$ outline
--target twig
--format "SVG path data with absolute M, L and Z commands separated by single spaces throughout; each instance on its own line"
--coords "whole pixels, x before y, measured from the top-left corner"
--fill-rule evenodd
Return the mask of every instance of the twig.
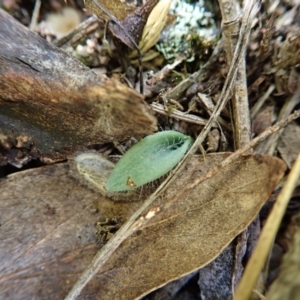
M 217 103 L 213 112 L 204 128 L 189 151 L 185 156 L 180 164 L 176 168 L 174 172 L 180 172 L 182 164 L 186 164 L 186 161 L 188 161 L 196 151 L 202 143 L 209 132 L 211 128 L 213 123 L 216 121 L 222 110 L 225 106 L 230 96 L 234 82 L 237 71 L 237 67 L 244 56 L 251 27 L 251 23 L 254 17 L 258 10 L 259 6 L 255 0 L 251 0 L 246 3 L 244 10 L 244 15 L 243 15 L 239 38 L 236 47 L 235 52 L 233 56 L 232 63 L 229 69 L 223 88 Z
M 164 68 L 155 74 L 150 74 L 148 75 L 149 79 L 146 80 L 146 83 L 150 86 L 157 84 L 157 82 L 158 82 L 165 78 L 171 70 L 172 70 L 183 61 L 184 57 L 180 57 L 182 58 L 177 59 L 172 63 L 174 64 L 169 64 L 163 67 Z
M 170 90 L 166 92 L 164 96 L 167 98 L 173 99 L 174 100 L 178 100 L 184 91 L 185 91 L 193 84 L 197 82 L 205 79 L 207 74 L 206 75 L 208 69 L 215 64 L 218 58 L 218 55 L 221 50 L 222 46 L 222 42 L 220 41 L 219 41 L 207 63 L 198 71 L 194 73 L 187 78 L 180 82 L 180 83 Z
M 246 76 L 246 69 L 245 56 L 241 60 L 237 67 L 237 74 L 235 80 L 235 84 L 230 104 L 233 134 L 234 148 L 236 150 L 245 147 L 250 142 L 251 134 L 250 114 L 248 100 L 248 94 Z M 228 63 L 231 63 L 234 58 L 233 54 L 235 47 L 238 42 L 237 38 L 240 27 L 240 6 L 237 0 L 219 0 L 219 3 L 222 15 L 223 25 L 223 41 Z M 236 252 L 234 261 L 235 267 L 236 270 L 241 260 L 241 255 Z M 238 278 L 234 275 L 232 278 L 232 290 L 235 290 L 236 282 L 241 278 Z M 239 235 L 238 239 L 247 240 L 247 229 Z
M 165 109 L 163 105 L 155 102 L 154 102 L 151 104 L 150 105 L 154 111 L 158 113 L 166 116 L 175 118 L 176 119 L 185 121 L 191 123 L 201 125 L 203 126 L 207 124 L 208 120 L 195 115 L 187 114 L 178 110 L 175 109 L 170 111 L 170 112 Z M 213 127 L 217 128 L 217 124 L 213 124 Z
M 234 92 L 231 101 L 231 111 L 234 136 L 234 142 L 235 150 L 243 147 L 249 143 L 251 135 L 250 115 L 248 101 L 248 97 L 246 77 L 246 71 L 245 58 L 243 58 L 238 66 L 237 74 L 235 82 Z M 231 63 L 233 57 L 233 53 L 237 42 L 237 38 L 240 26 L 240 10 L 239 3 L 234 0 L 229 1 L 219 0 L 219 3 L 221 10 L 223 22 L 223 40 L 228 62 Z
M 84 37 L 88 34 L 92 32 L 97 30 L 99 26 L 99 18 L 94 15 L 93 15 L 83 22 L 81 23 L 77 26 L 73 30 L 54 42 L 53 43 L 56 47 L 65 48 L 66 48 L 71 45 L 72 46 L 77 43 Z
M 37 22 L 39 15 L 41 4 L 41 0 L 36 0 L 35 3 L 34 9 L 32 15 L 31 21 L 29 27 L 30 30 L 33 31 L 36 29 L 37 23 Z
M 275 89 L 275 85 L 273 84 L 269 86 L 268 90 L 264 93 L 262 97 L 259 98 L 255 104 L 251 109 L 251 117 L 253 120 L 255 116 L 256 116 L 260 109 L 271 94 Z

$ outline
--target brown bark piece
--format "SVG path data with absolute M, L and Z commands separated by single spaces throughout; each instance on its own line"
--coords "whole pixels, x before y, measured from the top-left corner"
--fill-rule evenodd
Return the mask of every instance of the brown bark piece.
M 152 114 L 151 110 L 143 100 L 143 96 L 128 88 L 117 81 L 98 76 L 91 70 L 79 62 L 76 58 L 53 46 L 23 26 L 2 10 L 0 10 L 0 132 L 1 136 L 0 148 L 9 149 L 13 148 L 28 149 L 29 156 L 56 159 L 64 159 L 68 153 L 84 146 L 125 139 L 133 135 L 139 137 L 149 134 L 156 130 L 156 121 Z M 5 161 L 14 159 L 8 157 L 8 153 L 4 151 Z

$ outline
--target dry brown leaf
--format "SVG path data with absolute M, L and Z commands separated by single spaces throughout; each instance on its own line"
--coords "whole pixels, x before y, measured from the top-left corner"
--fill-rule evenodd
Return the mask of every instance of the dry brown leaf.
M 216 163 L 224 158 L 216 154 L 215 160 L 207 159 L 201 163 L 195 158 L 176 182 L 159 201 L 164 202 L 160 213 L 154 217 L 135 234 L 128 238 L 112 256 L 101 272 L 87 287 L 86 291 L 94 285 L 101 288 L 97 293 L 97 297 L 101 299 L 134 299 L 166 283 L 205 265 L 214 259 L 230 242 L 235 236 L 245 229 L 254 218 L 282 176 L 285 169 L 284 163 L 273 157 L 259 155 L 242 157 L 212 177 L 199 184 L 197 188 L 187 193 L 186 188 L 193 179 L 202 175 Z
M 272 105 L 270 105 L 265 108 L 259 113 L 257 115 L 253 121 L 252 124 L 252 133 L 256 135 L 262 134 L 261 133 L 272 125 L 272 119 L 274 110 L 274 106 Z
M 290 168 L 291 168 L 298 155 L 300 147 L 300 127 L 296 122 L 292 122 L 285 128 L 279 140 L 278 149 L 282 157 L 288 166 Z
M 0 299 L 63 299 L 66 294 L 89 263 L 98 250 L 95 241 L 95 229 L 94 224 L 99 218 L 121 216 L 125 219 L 139 206 L 139 202 L 131 203 L 115 203 L 81 186 L 68 175 L 69 167 L 65 163 L 49 166 L 16 173 L 0 181 L 1 194 L 0 199 L 0 218 L 2 226 L 0 230 Z
M 152 207 L 159 207 L 161 211 L 124 242 L 111 256 L 101 272 L 86 287 L 79 298 L 84 299 L 91 297 L 97 299 L 133 299 L 205 265 L 214 259 L 230 242 L 239 233 L 252 221 L 282 176 L 285 169 L 284 163 L 273 157 L 259 155 L 242 157 L 199 185 L 189 193 L 186 189 L 193 180 L 224 159 L 228 154 L 206 156 L 205 161 L 195 156 L 183 173 L 164 195 L 155 202 Z M 91 260 L 96 251 L 94 243 L 93 224 L 99 216 L 91 214 L 91 210 L 97 203 L 101 216 L 109 217 L 120 215 L 126 219 L 141 203 L 116 203 L 105 199 L 76 184 L 74 180 L 67 176 L 67 166 L 57 165 L 44 168 L 23 172 L 1 181 L 2 196 L 0 200 L 0 207 L 2 226 L 0 230 L 0 260 L 6 263 L 1 265 L 0 286 L 1 293 L 7 298 L 22 299 L 27 298 L 60 299 L 67 293 L 84 268 Z

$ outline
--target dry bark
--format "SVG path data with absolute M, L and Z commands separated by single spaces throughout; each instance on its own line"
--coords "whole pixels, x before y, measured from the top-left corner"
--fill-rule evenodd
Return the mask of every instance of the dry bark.
M 22 161 L 37 157 L 47 160 L 64 159 L 71 152 L 84 146 L 125 139 L 133 135 L 137 136 L 143 136 L 152 132 L 156 129 L 155 119 L 151 113 L 151 110 L 143 100 L 143 96 L 117 81 L 109 79 L 104 76 L 99 76 L 81 63 L 74 57 L 55 47 L 23 26 L 2 10 L 0 10 L 0 154 L 0 165 L 9 162 L 16 165 Z

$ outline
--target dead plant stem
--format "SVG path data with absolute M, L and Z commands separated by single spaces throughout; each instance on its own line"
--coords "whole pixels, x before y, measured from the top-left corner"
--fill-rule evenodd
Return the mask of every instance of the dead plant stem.
M 234 149 L 235 150 L 245 147 L 250 142 L 251 134 L 251 130 L 250 113 L 248 101 L 248 95 L 246 75 L 246 61 L 244 55 L 237 67 L 237 73 L 233 90 L 233 94 L 231 100 L 230 107 L 233 133 Z M 240 27 L 240 18 L 241 14 L 240 10 L 240 6 L 237 0 L 219 0 L 219 5 L 221 10 L 223 23 L 223 34 L 222 32 L 224 46 L 226 53 L 228 64 L 231 64 L 233 58 L 235 48 L 238 41 L 237 37 Z M 242 254 L 238 255 L 236 251 L 234 263 L 236 271 L 242 259 Z M 247 240 L 248 232 L 249 228 L 248 228 L 238 236 L 238 240 Z M 236 278 L 235 273 L 233 273 L 232 280 L 232 289 L 234 293 L 237 281 L 241 278 Z M 252 152 L 252 148 L 248 151 Z
M 231 113 L 234 136 L 234 142 L 235 150 L 243 147 L 249 143 L 251 135 L 250 113 L 249 109 L 247 88 L 246 75 L 246 68 L 245 57 L 242 58 L 240 63 L 237 67 L 238 67 L 234 90 L 231 101 Z M 241 16 L 239 3 L 235 0 L 226 1 L 222 0 L 218 0 L 221 10 L 223 22 L 223 41 L 228 63 L 230 65 L 233 58 L 234 60 L 234 52 L 240 27 L 240 16 Z
M 41 0 L 36 0 L 35 3 L 34 9 L 32 15 L 31 21 L 29 27 L 29 28 L 31 31 L 35 31 L 37 25 L 40 12 L 41 4 Z

